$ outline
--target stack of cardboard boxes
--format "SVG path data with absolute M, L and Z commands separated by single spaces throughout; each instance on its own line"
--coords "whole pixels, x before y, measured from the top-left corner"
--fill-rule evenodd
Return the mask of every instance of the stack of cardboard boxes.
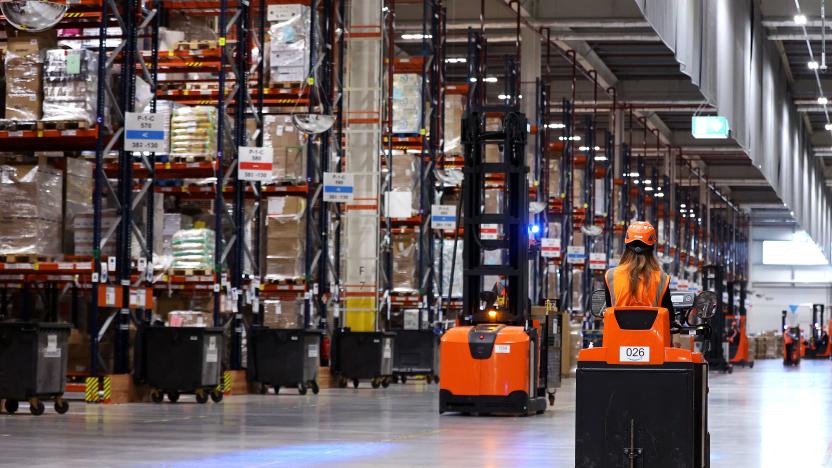
M 263 146 L 273 148 L 273 177 L 276 182 L 296 182 L 305 180 L 306 173 L 305 168 L 305 162 L 306 156 L 305 145 L 300 134 L 292 122 L 292 117 L 287 115 L 266 115 L 263 122 L 264 126 L 264 133 Z
M 393 75 L 393 93 L 392 97 L 393 115 L 393 127 L 392 129 L 394 133 L 419 133 L 421 128 L 422 91 L 421 76 L 414 73 L 398 73 Z
M 59 255 L 61 248 L 62 202 L 63 178 L 61 172 L 42 164 L 37 166 L 0 166 L 0 198 L 4 203 L 4 208 L 0 213 L 0 254 L 22 254 Z
M 266 278 L 270 280 L 279 280 L 300 278 L 304 276 L 305 239 L 306 223 L 304 217 L 304 213 L 306 202 L 305 198 L 291 196 L 277 197 L 269 199 L 268 214 L 266 221 Z
M 264 320 L 263 325 L 272 328 L 288 329 L 303 328 L 304 324 L 303 317 L 303 300 L 266 300 L 264 303 Z
M 278 84 L 288 82 L 296 82 L 305 80 L 309 69 L 309 53 L 307 35 L 310 28 L 310 7 L 298 4 L 272 5 L 269 10 L 269 20 L 274 22 L 269 29 L 270 38 L 268 59 L 271 83 Z
M 54 31 L 43 33 L 19 33 L 8 39 L 5 61 L 6 87 L 5 92 L 5 118 L 10 120 L 25 121 L 39 120 L 42 115 L 42 78 L 43 50 L 56 45 L 57 37 Z

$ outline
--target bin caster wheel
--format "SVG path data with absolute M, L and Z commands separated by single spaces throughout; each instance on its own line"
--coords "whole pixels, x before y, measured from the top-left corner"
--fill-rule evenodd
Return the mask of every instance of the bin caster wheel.
M 374 378 L 373 380 L 372 378 L 371 384 L 372 388 L 376 389 L 380 387 L 381 384 L 380 379 L 376 378 Z
M 6 400 L 5 401 L 4 406 L 6 410 L 9 414 L 13 414 L 17 411 L 19 407 L 19 402 L 16 400 L 12 400 L 8 399 Z
M 433 379 L 431 375 L 426 375 L 425 379 L 426 381 L 426 383 L 431 384 Z
M 434 375 L 433 378 L 433 382 L 437 384 L 438 384 L 440 380 L 438 375 Z
M 262 384 L 259 384 L 257 389 L 259 394 L 263 395 L 267 393 L 268 392 L 268 388 L 267 385 L 260 383 Z
M 65 414 L 69 409 L 69 403 L 65 400 L 62 398 L 57 398 L 54 403 L 54 407 L 55 411 L 59 414 Z
M 306 395 L 307 393 L 307 388 L 305 384 L 301 383 L 297 385 L 298 393 L 301 395 Z
M 279 394 L 280 388 L 280 386 L 279 385 L 275 385 L 273 388 L 274 392 L 275 395 Z
M 208 400 L 208 396 L 205 392 L 204 390 L 198 390 L 196 393 L 196 401 L 200 404 L 205 404 Z
M 211 400 L 215 403 L 219 403 L 223 400 L 224 394 L 222 391 L 216 389 L 211 391 L 210 396 Z
M 392 382 L 395 383 L 399 383 L 400 381 L 400 376 L 396 375 L 395 374 L 392 378 Z M 402 377 L 404 377 L 403 375 Z
M 390 380 L 387 378 L 383 378 L 381 381 L 381 386 L 384 388 L 388 388 L 390 384 Z
M 355 378 L 352 382 L 353 384 L 353 388 L 355 388 L 357 389 L 359 385 L 359 379 Z
M 549 406 L 554 406 L 555 400 L 555 395 L 553 394 L 549 394 L 548 396 Z
M 162 392 L 158 390 L 154 390 L 152 391 L 151 392 L 151 400 L 155 403 L 161 403 L 163 400 L 164 396 Z
M 407 380 L 407 377 L 403 375 L 400 378 L 400 380 L 402 384 L 406 384 Z
M 310 383 L 310 387 L 312 390 L 313 394 L 317 395 L 319 392 L 320 388 L 317 382 L 315 381 L 311 381 Z
M 168 400 L 173 403 L 175 403 L 179 400 L 180 394 L 178 391 L 171 391 L 167 393 Z
M 347 379 L 343 378 L 339 378 L 338 381 L 338 387 L 341 388 L 346 388 L 348 383 Z
M 32 399 L 34 400 L 30 400 L 30 413 L 33 415 L 38 416 L 43 414 L 45 410 L 45 406 L 44 406 L 43 402 L 37 399 Z
M 752 369 L 753 369 L 754 365 L 754 362 L 752 362 L 749 364 L 749 368 Z

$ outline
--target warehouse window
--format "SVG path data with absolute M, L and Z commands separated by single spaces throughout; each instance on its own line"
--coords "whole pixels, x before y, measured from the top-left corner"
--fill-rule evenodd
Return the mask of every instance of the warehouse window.
M 796 232 L 791 241 L 763 241 L 762 250 L 763 265 L 826 265 L 830 263 L 827 260 L 820 249 L 804 231 Z

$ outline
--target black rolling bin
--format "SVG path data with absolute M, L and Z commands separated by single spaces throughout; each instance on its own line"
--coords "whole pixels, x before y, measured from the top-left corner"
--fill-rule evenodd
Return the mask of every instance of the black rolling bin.
M 63 398 L 66 380 L 68 341 L 71 329 L 70 324 L 23 322 L 0 323 L 0 399 L 5 400 L 4 406 L 7 412 L 16 413 L 20 401 L 28 401 L 30 405 L 30 412 L 35 415 L 43 415 L 45 408 L 43 400 L 54 399 L 54 409 L 61 414 L 68 412 L 69 404 Z
M 223 393 L 219 386 L 222 381 L 222 362 L 224 354 L 224 337 L 222 328 L 145 326 L 140 330 L 141 354 L 143 361 L 136 368 L 141 369 L 142 379 L 152 387 L 151 397 L 154 402 L 161 403 L 165 393 L 171 402 L 177 402 L 181 393 L 194 393 L 198 403 L 206 403 L 209 397 L 215 402 L 222 401 Z
M 395 333 L 389 332 L 354 332 L 346 328 L 336 330 L 333 341 L 333 367 L 337 375 L 339 387 L 345 388 L 348 382 L 352 381 L 353 387 L 357 388 L 361 380 L 371 380 L 372 388 L 388 387 L 393 377 L 393 364 Z
M 275 393 L 279 392 L 280 387 L 297 387 L 299 394 L 306 394 L 309 388 L 314 394 L 318 394 L 319 388 L 317 380 L 320 364 L 320 346 L 323 333 L 318 330 L 296 329 L 278 329 L 252 325 L 248 337 L 248 363 L 247 374 L 248 380 L 260 383 L 261 393 L 265 393 L 269 385 L 274 388 Z
M 438 382 L 438 337 L 433 330 L 395 330 L 393 373 L 395 378 L 404 384 L 409 376 L 425 376 L 427 383 Z

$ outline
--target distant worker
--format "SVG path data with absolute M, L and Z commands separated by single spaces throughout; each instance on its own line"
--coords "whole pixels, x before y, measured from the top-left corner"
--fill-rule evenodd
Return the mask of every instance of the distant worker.
M 605 282 L 607 303 L 612 307 L 633 306 L 656 307 L 662 307 L 668 310 L 672 317 L 674 312 L 669 289 L 670 277 L 662 271 L 654 252 L 657 236 L 654 227 L 648 222 L 638 221 L 631 223 L 627 230 L 625 238 L 625 250 L 618 266 L 607 271 L 605 275 Z

